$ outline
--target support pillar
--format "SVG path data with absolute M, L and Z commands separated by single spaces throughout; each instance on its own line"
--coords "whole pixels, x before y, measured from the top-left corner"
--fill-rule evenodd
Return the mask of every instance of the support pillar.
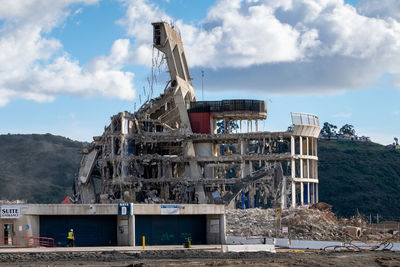
M 249 164 L 246 164 L 246 161 L 242 161 L 244 162 L 241 165 L 241 178 L 245 177 L 246 176 L 250 173 L 250 169 L 249 165 L 252 163 L 250 161 Z M 240 141 L 241 146 L 240 151 L 241 155 L 243 155 L 247 154 L 248 150 L 248 145 L 247 141 L 243 140 Z
M 301 205 L 304 205 L 304 185 L 302 181 L 300 184 L 301 189 L 300 187 L 300 193 L 301 199 L 300 203 L 301 201 Z
M 292 200 L 291 207 L 294 208 L 296 207 L 296 184 L 293 180 L 292 183 Z
M 282 182 L 281 197 L 281 210 L 286 209 L 286 197 L 287 199 L 286 192 L 286 176 L 283 176 Z
M 303 145 L 301 144 L 303 144 L 302 140 L 302 136 L 299 136 L 299 154 L 302 155 L 303 155 Z
M 301 157 L 299 161 L 300 167 L 300 178 L 304 178 L 304 175 L 303 170 L 304 172 L 303 167 L 303 160 Z
M 309 155 L 309 150 L 310 152 L 309 145 L 309 137 L 306 137 L 306 142 L 307 150 L 306 155 Z
M 129 246 L 135 246 L 135 215 L 130 215 L 128 221 L 129 233 L 128 237 L 129 241 Z
M 226 243 L 226 219 L 225 214 L 224 214 L 220 216 L 220 243 L 223 245 L 227 244 Z

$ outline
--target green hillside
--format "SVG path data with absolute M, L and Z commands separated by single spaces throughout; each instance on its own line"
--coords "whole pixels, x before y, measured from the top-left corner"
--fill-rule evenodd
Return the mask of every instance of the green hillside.
M 83 143 L 75 141 L 62 137 L 48 134 L 42 135 L 32 134 L 34 135 L 0 135 L 0 199 L 5 199 L 12 200 L 21 199 L 26 200 L 31 203 L 60 203 L 65 197 L 72 192 L 72 183 L 75 174 L 78 170 L 81 156 L 78 152 L 83 148 Z
M 320 201 L 332 204 L 336 213 L 342 216 L 350 216 L 355 214 L 357 208 L 361 213 L 366 215 L 379 213 L 385 219 L 400 219 L 400 152 L 381 145 L 369 142 L 335 141 L 319 141 L 319 177 L 320 181 L 319 190 Z M 79 152 L 85 144 L 62 137 L 48 134 L 44 135 L 0 135 L 0 199 L 24 199 L 31 203 L 60 203 L 66 195 L 70 195 L 74 176 L 78 170 L 81 157 Z
M 319 178 L 320 182 L 319 191 L 320 201 L 329 203 L 334 206 L 334 210 L 338 215 L 347 216 L 354 215 L 357 209 L 363 214 L 369 216 L 370 212 L 373 216 L 378 213 L 383 216 L 383 219 L 400 219 L 400 151 L 389 148 L 375 143 L 369 142 L 335 141 L 319 141 Z

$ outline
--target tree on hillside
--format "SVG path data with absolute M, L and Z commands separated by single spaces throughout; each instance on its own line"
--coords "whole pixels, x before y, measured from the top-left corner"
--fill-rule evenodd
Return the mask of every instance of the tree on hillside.
M 337 126 L 329 123 L 328 122 L 324 122 L 323 129 L 322 127 L 321 134 L 324 136 L 328 136 L 330 140 L 331 136 L 337 135 L 336 134 L 336 132 Z
M 354 126 L 349 124 L 346 124 L 344 125 L 340 128 L 339 133 L 343 134 L 347 134 L 353 136 L 355 135 L 355 131 Z

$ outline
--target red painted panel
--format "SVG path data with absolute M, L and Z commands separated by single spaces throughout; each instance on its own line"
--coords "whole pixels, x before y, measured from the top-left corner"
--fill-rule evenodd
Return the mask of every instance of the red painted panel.
M 189 117 L 191 126 L 193 133 L 210 134 L 210 118 L 212 114 L 211 112 L 203 112 L 201 113 L 189 113 Z

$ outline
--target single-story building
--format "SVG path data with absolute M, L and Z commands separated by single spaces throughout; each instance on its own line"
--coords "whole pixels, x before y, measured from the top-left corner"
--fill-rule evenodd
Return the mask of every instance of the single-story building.
M 168 245 L 183 244 L 188 236 L 193 244 L 225 244 L 225 205 L 193 204 L 144 204 L 120 203 L 118 204 L 33 204 L 1 205 L 0 228 L 5 230 L 0 235 L 3 240 L 0 244 L 7 245 L 12 245 L 20 240 L 18 246 L 24 246 L 23 236 L 54 238 L 54 246 L 65 246 L 67 234 L 70 229 L 74 230 L 75 246 L 141 246 L 144 235 L 146 245 Z

